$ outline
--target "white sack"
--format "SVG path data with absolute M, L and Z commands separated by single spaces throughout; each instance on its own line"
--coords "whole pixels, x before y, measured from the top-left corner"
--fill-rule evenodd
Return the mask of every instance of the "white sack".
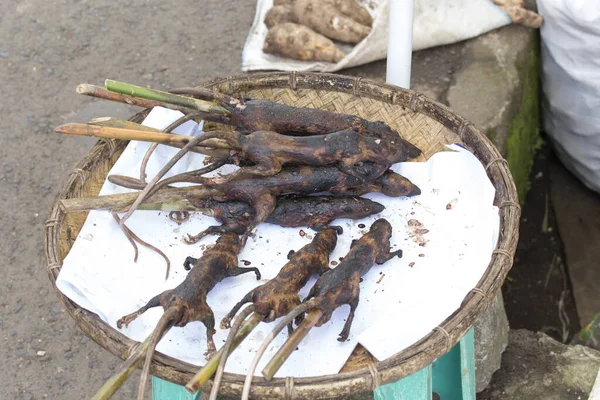
M 563 164 L 586 185 L 593 190 L 600 192 L 600 2 L 596 0 L 538 0 L 539 13 L 545 18 L 541 29 L 543 73 L 543 119 L 544 127 L 550 137 Z
M 265 70 L 332 72 L 386 58 L 387 54 L 389 4 L 389 0 L 358 0 L 362 4 L 368 4 L 367 10 L 372 14 L 374 20 L 372 30 L 368 36 L 354 47 L 350 45 L 340 45 L 342 49 L 348 53 L 346 57 L 336 64 L 324 62 L 300 61 L 264 53 L 262 49 L 268 30 L 263 21 L 268 11 L 273 5 L 273 0 L 258 0 L 255 18 L 245 45 L 242 58 L 242 71 Z M 419 50 L 469 39 L 511 23 L 510 18 L 497 6 L 489 0 L 414 0 L 413 50 Z

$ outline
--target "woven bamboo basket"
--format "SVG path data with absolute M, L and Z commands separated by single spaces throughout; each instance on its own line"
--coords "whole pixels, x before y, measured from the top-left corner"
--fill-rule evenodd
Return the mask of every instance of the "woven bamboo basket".
M 506 161 L 488 139 L 471 123 L 445 106 L 413 91 L 366 79 L 328 74 L 294 73 L 253 73 L 216 80 L 199 85 L 239 97 L 267 99 L 299 107 L 314 107 L 336 112 L 358 115 L 369 120 L 385 122 L 422 150 L 421 162 L 437 152 L 446 150 L 445 144 L 459 143 L 468 149 L 480 160 L 496 190 L 495 204 L 500 210 L 500 228 L 498 244 L 485 273 L 477 285 L 467 294 L 460 308 L 417 343 L 385 360 L 375 360 L 364 348 L 358 347 L 339 374 L 302 378 L 277 378 L 270 381 L 255 379 L 251 394 L 253 398 L 306 399 L 336 398 L 373 390 L 377 386 L 399 380 L 425 367 L 450 350 L 473 325 L 496 296 L 512 264 L 517 243 L 520 212 L 516 189 Z M 97 195 L 110 169 L 124 149 L 128 142 L 101 139 L 72 172 L 60 190 L 45 226 L 45 248 L 48 275 L 55 288 L 62 261 L 69 251 L 87 216 L 86 212 L 65 214 L 59 207 L 58 199 Z M 137 343 L 106 324 L 95 315 L 81 308 L 56 290 L 57 295 L 81 329 L 105 349 L 125 360 Z M 157 352 L 152 367 L 152 375 L 180 384 L 185 384 L 199 368 Z M 239 396 L 243 385 L 244 376 L 225 373 L 221 389 L 222 395 Z M 130 119 L 140 123 L 149 110 L 144 110 Z M 208 381 L 203 389 L 208 391 L 213 381 Z

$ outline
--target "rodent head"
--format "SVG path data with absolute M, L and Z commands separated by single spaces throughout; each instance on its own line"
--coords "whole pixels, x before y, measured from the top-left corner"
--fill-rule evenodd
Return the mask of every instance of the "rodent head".
M 361 206 L 359 212 L 357 213 L 359 218 L 360 217 L 364 217 L 382 212 L 385 208 L 382 204 L 366 199 L 363 198 L 361 202 Z
M 336 229 L 332 228 L 327 228 L 317 233 L 317 234 L 314 240 L 315 244 L 317 242 L 321 244 L 330 252 L 334 249 L 337 243 L 337 233 Z
M 406 178 L 392 171 L 389 170 L 375 181 L 382 193 L 388 196 L 395 197 L 405 196 L 409 197 L 421 194 L 420 189 L 409 180 Z
M 380 218 L 373 223 L 370 228 L 370 232 L 378 232 L 384 235 L 384 236 L 391 237 L 392 231 L 392 227 L 390 223 L 385 219 L 384 218 Z

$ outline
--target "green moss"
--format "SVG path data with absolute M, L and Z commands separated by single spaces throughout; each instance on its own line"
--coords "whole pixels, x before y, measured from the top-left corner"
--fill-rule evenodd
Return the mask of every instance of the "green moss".
M 539 41 L 536 37 L 535 43 L 528 55 L 528 62 L 526 66 L 517 61 L 516 66 L 519 71 L 523 88 L 518 111 L 510 123 L 509 134 L 507 142 L 507 159 L 518 193 L 522 205 L 530 186 L 530 173 L 536 151 L 539 147 L 541 142 L 539 134 L 540 120 L 540 95 L 539 72 Z
M 488 138 L 489 139 L 493 142 L 495 143 L 495 141 L 497 133 L 495 128 L 488 128 L 486 132 L 485 133 Z

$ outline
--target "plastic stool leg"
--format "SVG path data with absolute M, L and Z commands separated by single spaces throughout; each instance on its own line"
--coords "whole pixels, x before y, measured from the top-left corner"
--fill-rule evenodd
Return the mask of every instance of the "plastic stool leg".
M 201 394 L 200 392 L 193 395 L 188 392 L 187 391 L 184 386 L 181 386 L 159 378 L 152 376 L 152 400 L 196 400 L 200 398 Z
M 432 396 L 432 367 L 430 365 L 417 372 L 398 381 L 377 387 L 374 391 L 374 400 L 431 400 Z
M 476 375 L 475 366 L 474 343 L 474 327 L 467 332 L 467 334 L 460 340 L 461 358 L 461 364 L 463 400 L 476 400 Z
M 432 368 L 433 392 L 439 395 L 440 400 L 452 399 L 465 400 L 475 400 L 475 378 L 474 355 L 474 334 L 472 328 L 449 352 L 434 362 Z

